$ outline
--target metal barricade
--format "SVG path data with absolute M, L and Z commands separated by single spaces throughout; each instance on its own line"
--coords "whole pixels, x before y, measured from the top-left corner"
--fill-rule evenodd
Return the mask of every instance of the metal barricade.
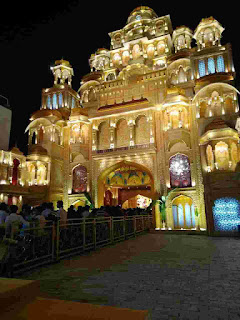
M 59 220 L 55 222 L 47 222 L 46 226 L 22 229 L 16 234 L 12 235 L 13 241 L 9 243 L 8 248 L 5 264 L 9 266 L 13 274 L 21 273 L 30 269 L 36 268 L 44 264 L 48 264 L 72 256 L 77 255 L 85 251 L 93 250 L 97 248 L 109 245 L 136 235 L 148 230 L 152 227 L 152 216 L 143 215 L 139 216 L 98 217 L 94 218 L 70 219 L 63 222 Z

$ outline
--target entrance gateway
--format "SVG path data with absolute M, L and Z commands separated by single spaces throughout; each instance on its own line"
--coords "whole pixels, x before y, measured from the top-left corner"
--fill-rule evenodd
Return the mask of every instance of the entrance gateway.
M 135 163 L 123 161 L 105 170 L 100 176 L 98 183 L 98 195 L 99 205 L 109 205 L 111 206 L 120 205 L 126 208 L 141 207 L 145 207 L 149 205 L 154 197 L 154 187 L 153 178 L 151 173 L 148 169 L 141 165 Z

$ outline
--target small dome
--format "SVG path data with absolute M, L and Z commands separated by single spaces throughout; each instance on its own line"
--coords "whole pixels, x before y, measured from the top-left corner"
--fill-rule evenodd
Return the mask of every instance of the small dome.
M 60 60 L 56 60 L 55 62 L 55 66 L 62 65 L 63 65 L 67 67 L 72 68 L 71 63 L 70 65 L 69 61 L 62 59 Z
M 104 48 L 100 48 L 96 51 L 96 55 L 107 53 L 109 52 L 109 50 Z
M 40 145 L 31 145 L 31 147 L 29 149 L 29 154 L 34 155 L 32 154 L 41 155 L 46 155 L 48 154 L 47 150 Z
M 22 155 L 24 154 L 19 150 L 19 147 L 18 149 L 15 145 L 10 151 L 12 153 Z
M 213 121 L 208 124 L 205 128 L 205 132 L 210 131 L 208 130 L 212 130 L 219 129 L 228 128 L 228 126 L 222 118 L 215 118 Z
M 136 20 L 149 19 L 156 19 L 158 17 L 154 10 L 149 7 L 145 6 L 141 6 L 136 8 L 130 13 L 130 14 L 128 18 L 127 23 L 128 24 Z

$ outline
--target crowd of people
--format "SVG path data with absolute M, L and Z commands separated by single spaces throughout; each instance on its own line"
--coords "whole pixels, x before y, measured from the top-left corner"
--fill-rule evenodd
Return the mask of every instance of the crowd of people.
M 19 210 L 18 206 L 14 205 L 9 206 L 4 203 L 0 203 L 0 239 L 5 235 L 10 236 L 13 224 L 21 224 L 24 228 L 38 225 L 42 227 L 49 223 L 56 222 L 58 219 L 62 225 L 67 224 L 67 220 L 72 219 L 90 218 L 105 217 L 129 216 L 145 214 L 150 212 L 146 211 L 145 209 L 137 208 L 122 209 L 120 206 L 103 206 L 100 208 L 90 209 L 89 205 L 82 207 L 80 206 L 76 209 L 72 204 L 66 212 L 63 207 L 63 201 L 57 201 L 57 210 L 54 210 L 53 202 L 43 203 L 40 206 L 32 207 L 26 204 L 22 206 L 21 210 Z

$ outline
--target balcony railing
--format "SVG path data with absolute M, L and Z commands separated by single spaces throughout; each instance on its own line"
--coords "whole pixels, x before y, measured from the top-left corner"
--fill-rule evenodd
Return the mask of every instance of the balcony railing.
M 100 150 L 95 150 L 94 149 L 93 154 L 101 154 L 114 152 L 119 151 L 124 151 L 140 149 L 149 149 L 154 147 L 156 145 L 153 143 L 150 143 L 146 144 L 142 144 L 131 146 L 121 147 L 108 149 Z
M 49 222 L 45 225 L 32 228 L 23 229 L 12 231 L 11 238 L 0 239 L 0 244 L 1 248 L 0 255 L 0 275 L 11 276 L 22 273 L 40 266 L 55 262 L 70 256 L 78 255 L 84 252 L 108 245 L 116 242 L 121 241 L 153 228 L 152 215 L 138 215 L 140 216 L 101 217 L 97 218 L 71 219 L 63 223 L 60 220 L 54 223 Z

